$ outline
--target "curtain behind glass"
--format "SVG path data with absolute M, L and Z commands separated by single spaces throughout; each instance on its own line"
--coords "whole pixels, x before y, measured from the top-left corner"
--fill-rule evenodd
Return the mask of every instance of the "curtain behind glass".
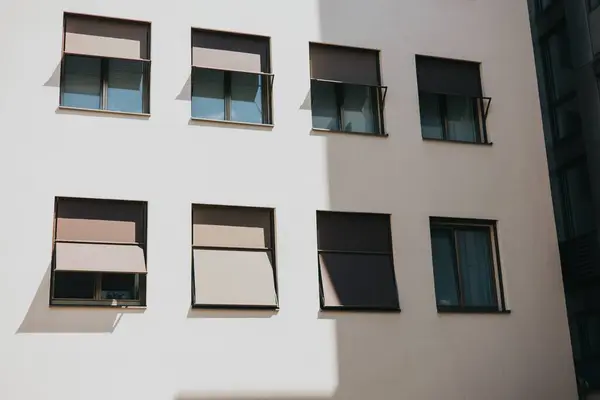
M 448 229 L 432 228 L 431 232 L 432 246 L 432 253 L 436 299 L 438 305 L 442 306 L 459 305 L 458 291 L 455 270 L 456 272 L 456 260 L 452 230 Z
M 478 142 L 478 132 L 475 115 L 474 114 L 474 104 L 472 99 L 464 96 L 452 96 L 450 95 L 446 97 L 448 129 L 447 135 L 449 140 L 452 140 L 468 142 Z
M 225 101 L 224 78 L 224 72 L 222 71 L 197 68 L 193 68 L 192 75 L 192 117 L 220 120 L 225 120 Z
M 108 59 L 107 110 L 140 113 L 145 112 L 144 107 L 144 67 L 143 62 L 138 61 L 114 59 Z
M 262 76 L 248 73 L 235 72 L 231 72 L 231 120 L 252 123 L 263 123 Z
M 496 306 L 493 283 L 493 270 L 489 231 L 483 230 L 456 230 L 456 236 L 458 248 L 458 254 L 464 304 L 467 306 Z
M 99 58 L 68 55 L 65 57 L 62 87 L 61 104 L 63 106 L 93 109 L 101 109 L 101 93 L 102 89 L 101 78 L 101 59 Z
M 374 92 L 371 87 L 359 85 L 344 84 L 343 89 L 344 97 L 342 111 L 342 119 L 344 123 L 343 131 L 352 132 L 378 133 L 378 126 L 374 110 Z
M 443 139 L 443 124 L 440 106 L 440 95 L 431 93 L 419 92 L 420 115 L 422 134 L 423 138 L 439 139 Z
M 325 82 L 311 81 L 312 116 L 313 126 L 315 128 L 333 130 L 340 130 L 337 105 L 335 84 L 330 82 Z

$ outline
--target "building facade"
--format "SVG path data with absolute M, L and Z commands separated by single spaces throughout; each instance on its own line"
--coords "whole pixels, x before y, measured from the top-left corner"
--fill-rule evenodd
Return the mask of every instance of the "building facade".
M 600 3 L 593 0 L 553 1 L 530 2 L 530 11 L 536 56 L 556 223 L 559 241 L 574 359 L 581 394 L 594 393 L 600 397 L 600 250 L 598 232 L 600 209 L 600 177 L 598 170 L 600 163 L 599 129 L 600 125 L 600 96 L 598 88 L 600 41 Z
M 577 397 L 527 7 L 524 1 L 354 0 L 181 2 L 177 3 L 74 0 L 43 2 L 27 0 L 5 4 L 0 19 L 2 62 L 0 66 L 1 168 L 3 180 L 0 239 L 0 290 L 5 300 L 0 308 L 0 398 L 16 399 L 276 399 L 573 399 Z

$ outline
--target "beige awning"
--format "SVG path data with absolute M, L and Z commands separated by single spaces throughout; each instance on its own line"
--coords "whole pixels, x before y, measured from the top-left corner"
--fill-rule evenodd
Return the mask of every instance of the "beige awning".
M 195 281 L 195 305 L 231 305 L 262 306 L 277 306 L 277 301 L 274 278 L 274 272 L 270 255 L 266 252 L 211 250 L 205 250 L 195 249 L 193 254 Z
M 55 258 L 56 271 L 99 272 L 130 273 L 146 273 L 146 266 L 144 252 L 141 246 L 133 245 L 90 244 L 81 243 L 56 243 L 56 260 Z
M 150 25 L 146 23 L 113 20 L 96 17 L 73 15 L 67 15 L 65 23 L 65 52 L 88 55 L 107 57 L 131 59 L 149 59 L 149 35 Z
M 143 209 L 139 203 L 131 202 L 90 201 L 79 199 L 61 199 L 58 204 L 56 219 L 56 239 L 60 241 L 95 241 L 116 243 L 117 242 L 125 242 L 130 243 L 142 241 L 143 231 Z
M 263 209 L 225 207 L 195 206 L 193 212 L 193 245 L 198 246 L 229 247 L 254 248 L 264 248 L 271 247 L 271 210 Z
M 192 36 L 192 65 L 198 67 L 227 70 L 233 70 L 259 73 L 260 72 L 268 72 L 268 38 L 247 35 L 243 35 L 221 32 L 198 30 L 194 30 Z

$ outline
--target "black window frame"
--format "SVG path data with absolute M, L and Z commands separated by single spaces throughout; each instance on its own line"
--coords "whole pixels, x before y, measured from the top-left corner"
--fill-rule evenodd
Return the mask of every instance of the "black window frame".
M 190 82 L 190 119 L 193 121 L 205 121 L 223 123 L 229 123 L 247 125 L 270 126 L 274 125 L 273 99 L 274 75 L 271 68 L 271 42 L 270 37 L 251 34 L 196 28 L 192 28 L 190 38 L 192 57 L 191 73 Z M 265 66 L 261 72 L 239 70 L 212 68 L 194 66 L 193 63 L 194 34 L 203 32 L 225 36 L 252 38 L 265 41 L 266 49 Z M 219 71 L 224 73 L 224 119 L 215 119 L 193 116 L 192 100 L 195 82 L 194 75 L 197 70 L 206 70 Z M 261 77 L 262 123 L 240 121 L 231 119 L 232 85 L 232 73 L 248 74 Z
M 250 206 L 192 203 L 190 217 L 191 227 L 191 304 L 191 309 L 212 309 L 235 310 L 264 310 L 279 311 L 279 292 L 277 258 L 276 248 L 277 246 L 276 239 L 275 208 Z M 250 252 L 263 253 L 268 255 L 272 264 L 275 301 L 275 305 L 239 304 L 201 303 L 196 303 L 196 271 L 194 255 L 194 250 L 226 251 L 241 252 Z M 256 211 L 268 213 L 268 217 L 270 233 L 269 236 L 270 245 L 265 247 L 224 246 L 206 245 L 194 244 L 194 212 L 197 210 L 210 210 L 213 209 L 227 211 Z
M 486 123 L 486 118 L 491 100 L 489 97 L 475 97 L 463 95 L 431 92 L 423 91 L 419 91 L 419 96 L 425 95 L 436 96 L 440 113 L 442 134 L 442 138 L 423 137 L 423 140 L 433 140 L 449 142 L 473 144 L 492 144 L 488 139 Z M 448 126 L 449 122 L 447 110 L 448 108 L 448 96 L 468 98 L 470 100 L 474 121 L 473 121 L 476 128 L 476 142 L 452 139 L 448 138 Z
M 419 102 L 419 115 L 422 116 L 423 112 L 420 105 L 420 100 L 423 95 L 436 96 L 440 113 L 442 138 L 424 137 L 421 123 L 421 138 L 426 141 L 440 141 L 454 143 L 491 145 L 487 124 L 487 119 L 491 104 L 492 98 L 483 94 L 483 88 L 480 62 L 447 58 L 430 55 L 416 54 L 415 61 Z M 473 117 L 473 123 L 476 129 L 476 141 L 450 139 L 448 136 L 449 126 L 448 111 L 448 97 L 458 97 L 470 100 Z M 439 72 L 443 72 L 442 76 L 448 79 L 458 73 L 460 78 L 455 82 L 461 82 L 463 86 L 459 87 L 454 84 L 449 85 L 438 78 Z M 433 68 L 437 73 L 432 75 L 431 63 L 438 64 Z M 468 68 L 468 79 L 465 83 L 465 68 Z M 456 66 L 461 66 L 457 71 Z M 476 68 L 476 72 L 472 71 Z
M 347 134 L 353 134 L 382 137 L 387 137 L 385 126 L 385 103 L 388 87 L 382 84 L 381 69 L 381 51 L 377 50 L 330 44 L 326 44 L 314 42 L 310 42 L 311 45 L 356 51 L 368 53 L 374 52 L 376 59 L 376 69 L 377 85 L 371 85 L 362 83 L 341 81 L 335 80 L 314 78 L 311 71 L 311 87 L 310 91 L 311 107 L 314 102 L 313 93 L 313 83 L 317 82 L 333 84 L 335 93 L 337 121 L 339 130 L 314 127 L 311 121 L 311 126 L 312 130 L 322 132 L 335 132 Z M 373 118 L 376 124 L 376 132 L 349 131 L 344 130 L 343 111 L 343 105 L 346 86 L 359 86 L 371 88 L 370 92 L 373 112 Z M 312 116 L 312 106 L 311 108 L 311 118 Z
M 430 235 L 433 233 L 434 229 L 452 230 L 453 248 L 455 255 L 455 282 L 459 305 L 439 305 L 437 295 L 435 293 L 437 313 L 510 313 L 506 303 L 498 239 L 497 220 L 491 220 L 439 217 L 430 217 Z M 461 288 L 460 267 L 459 263 L 458 250 L 456 244 L 456 230 L 468 231 L 477 230 L 485 230 L 488 234 L 491 258 L 490 263 L 492 270 L 491 276 L 495 302 L 495 306 L 473 306 L 464 303 L 464 295 Z M 435 275 L 433 264 L 432 260 L 432 270 Z M 431 250 L 433 258 L 433 245 Z M 432 244 L 430 236 L 430 244 Z
M 81 306 L 104 307 L 146 307 L 146 301 L 147 273 L 122 273 L 126 275 L 134 275 L 134 284 L 133 291 L 137 294 L 137 298 L 133 299 L 102 299 L 102 277 L 106 274 L 110 275 L 119 274 L 114 272 L 84 272 L 56 271 L 56 243 L 65 243 L 100 244 L 137 245 L 141 245 L 145 258 L 147 258 L 147 202 L 131 200 L 119 200 L 90 198 L 56 197 L 54 206 L 53 247 L 52 251 L 50 289 L 49 292 L 49 306 Z M 98 202 L 106 204 L 123 203 L 135 204 L 140 207 L 143 237 L 141 241 L 133 243 L 95 241 L 63 240 L 57 239 L 57 223 L 59 204 L 63 201 L 74 201 L 86 203 L 93 202 Z M 62 274 L 88 274 L 93 275 L 93 290 L 94 294 L 93 298 L 61 298 L 55 296 L 56 277 L 57 273 Z
M 367 216 L 380 217 L 385 217 L 387 220 L 387 233 L 389 244 L 389 250 L 384 252 L 380 251 L 362 250 L 341 250 L 321 248 L 318 232 L 317 235 L 317 267 L 319 283 L 319 302 L 321 311 L 367 312 L 400 312 L 401 310 L 398 289 L 397 279 L 394 260 L 391 219 L 391 214 L 359 212 L 336 211 L 316 210 L 317 233 L 319 228 L 319 216 L 327 214 L 342 214 L 348 216 L 354 216 L 363 217 Z M 392 284 L 396 293 L 397 306 L 381 306 L 377 307 L 371 306 L 354 305 L 326 306 L 325 295 L 323 288 L 323 279 L 321 271 L 321 254 L 365 255 L 380 256 L 388 256 L 390 261 L 391 274 L 393 279 Z
M 85 17 L 93 20 L 108 21 L 114 21 L 127 24 L 146 25 L 148 29 L 146 34 L 147 42 L 147 55 L 151 57 L 151 24 L 146 22 L 116 18 L 72 13 L 64 13 L 63 17 L 62 48 L 62 53 L 60 71 L 59 108 L 92 111 L 102 111 L 121 114 L 146 115 L 150 115 L 150 82 L 151 58 L 146 59 L 134 59 L 114 57 L 107 57 L 84 54 L 73 53 L 65 51 L 67 28 L 66 30 L 67 19 L 70 17 Z M 100 96 L 100 108 L 88 108 L 69 106 L 63 105 L 63 97 L 65 85 L 65 64 L 68 56 L 99 59 L 101 63 L 100 80 L 101 91 Z M 142 64 L 143 81 L 142 112 L 113 110 L 107 109 L 108 95 L 108 80 L 109 60 L 121 60 L 131 62 L 138 62 Z

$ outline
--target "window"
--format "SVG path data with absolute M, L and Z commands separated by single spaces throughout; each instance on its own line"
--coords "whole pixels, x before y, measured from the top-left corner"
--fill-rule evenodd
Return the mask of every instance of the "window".
M 600 0 L 588 0 L 588 5 L 590 12 L 594 10 L 600 6 Z
M 582 135 L 582 126 L 577 95 L 574 83 L 574 71 L 571 59 L 571 50 L 565 24 L 564 23 L 542 41 L 543 64 L 548 96 L 548 102 L 551 119 L 551 145 L 559 144 L 565 139 L 572 138 Z
M 491 221 L 471 220 L 458 220 L 443 218 L 430 218 L 430 224 L 435 290 L 438 311 L 495 312 L 506 310 L 502 285 L 502 279 L 498 255 L 497 235 L 495 222 Z
M 485 120 L 491 99 L 482 96 L 479 63 L 443 59 L 431 57 L 417 56 L 416 61 L 422 135 L 424 139 L 433 139 L 460 142 L 475 143 L 488 143 Z
M 319 211 L 317 215 L 317 230 L 321 309 L 349 310 L 400 311 L 394 268 L 390 221 L 390 215 L 376 214 L 332 212 Z
M 192 209 L 192 254 L 193 258 L 192 307 L 251 308 L 278 309 L 276 282 L 274 235 L 274 218 L 273 209 L 239 207 L 194 205 Z
M 383 107 L 387 88 L 380 85 L 379 64 L 379 52 L 375 51 L 310 43 L 311 84 L 311 101 L 313 128 L 319 130 L 326 130 L 380 135 L 384 135 L 383 118 Z
M 269 57 L 269 38 L 263 37 L 193 29 L 192 34 L 192 118 L 223 121 L 230 121 L 259 124 L 272 124 L 271 100 L 273 76 L 270 72 Z
M 574 91 L 574 70 L 572 61 L 570 44 L 565 24 L 563 23 L 560 27 L 543 40 L 542 48 L 545 70 L 552 95 L 552 100 L 557 101 Z
M 588 168 L 586 158 L 581 158 L 574 162 L 563 167 L 556 172 L 556 177 L 553 182 L 557 199 L 554 204 L 560 204 L 560 208 L 554 213 L 562 213 L 557 220 L 557 224 L 559 235 L 559 240 L 572 239 L 586 234 L 595 229 L 595 215 Z
M 150 51 L 149 40 L 150 24 L 79 15 L 65 14 L 64 44 L 61 77 L 60 106 L 67 107 L 134 113 L 149 114 L 149 93 Z
M 146 225 L 146 204 L 141 202 L 64 198 L 57 198 L 55 214 L 54 248 L 52 266 L 51 304 L 106 305 L 145 305 L 146 272 L 145 250 Z

